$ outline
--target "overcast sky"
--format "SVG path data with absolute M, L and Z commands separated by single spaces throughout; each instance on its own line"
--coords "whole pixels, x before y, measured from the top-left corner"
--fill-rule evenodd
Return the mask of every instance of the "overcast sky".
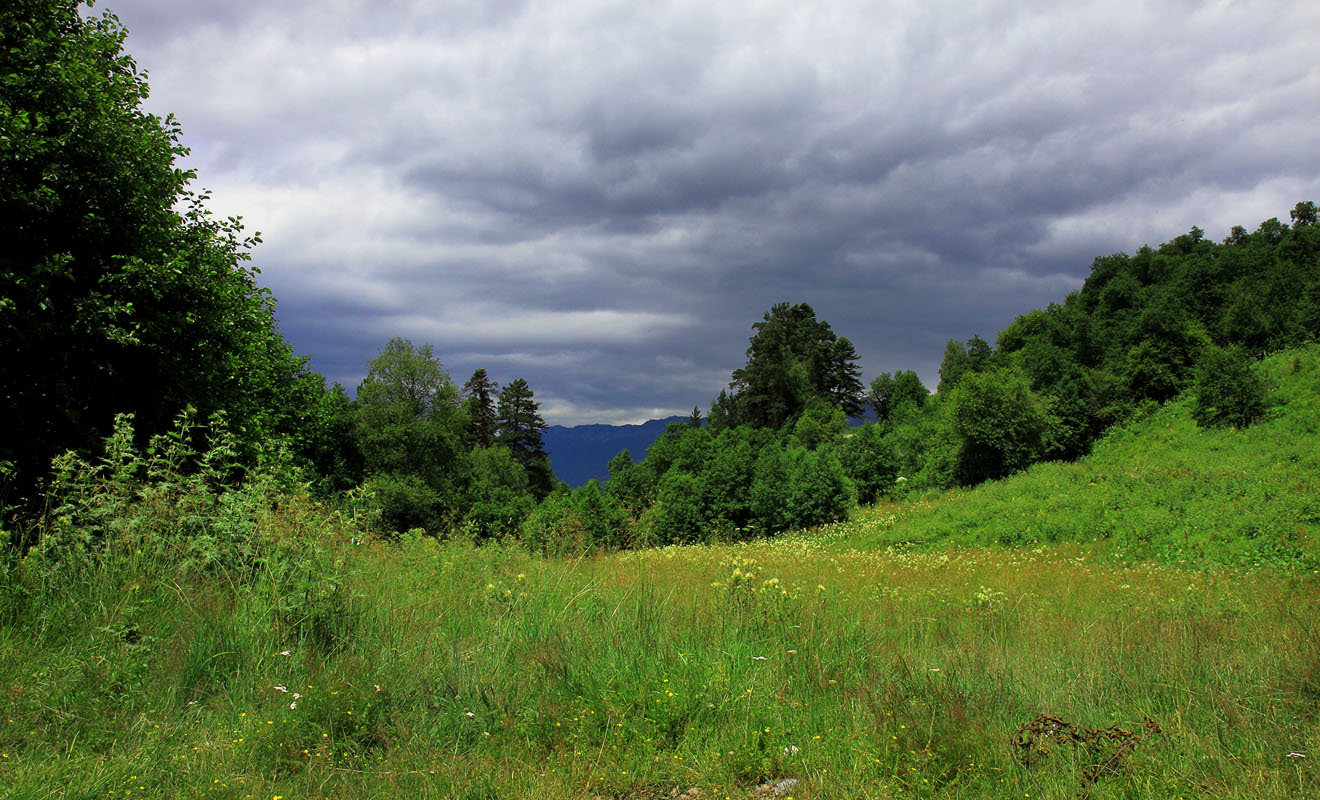
M 126 47 L 149 74 L 151 111 L 179 116 L 194 167 L 218 214 L 238 214 L 264 237 L 253 258 L 276 297 L 283 334 L 317 371 L 354 389 L 388 337 L 431 343 L 457 384 L 484 366 L 498 382 L 527 378 L 549 423 L 636 422 L 707 406 L 744 359 L 751 326 L 776 301 L 804 302 L 856 345 L 867 381 L 881 372 L 914 368 L 933 389 L 945 340 L 995 336 L 1013 317 L 1079 289 L 1095 256 L 1160 244 L 1198 224 L 1215 240 L 1320 197 L 1320 2 L 1212 2 L 740 2 L 451 0 L 105 0 L 130 31 Z

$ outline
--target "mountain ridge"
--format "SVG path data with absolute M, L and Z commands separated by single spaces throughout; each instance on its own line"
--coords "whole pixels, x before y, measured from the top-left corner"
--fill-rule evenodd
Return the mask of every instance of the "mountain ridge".
M 556 477 L 575 489 L 594 479 L 602 482 L 609 477 L 608 462 L 623 449 L 628 449 L 634 462 L 641 461 L 656 438 L 663 434 L 669 424 L 687 419 L 681 415 L 650 420 L 639 424 L 614 425 L 599 423 L 571 426 L 551 425 L 543 431 L 543 441 Z

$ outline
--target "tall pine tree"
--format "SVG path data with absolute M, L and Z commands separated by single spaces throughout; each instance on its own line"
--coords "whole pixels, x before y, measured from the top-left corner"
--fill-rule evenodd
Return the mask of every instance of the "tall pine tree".
M 489 378 L 485 369 L 481 368 L 476 370 L 463 387 L 464 400 L 463 407 L 467 417 L 466 433 L 470 444 L 475 448 L 486 448 L 494 444 L 497 435 L 498 419 L 496 404 L 496 396 L 499 388 L 497 384 Z
M 553 489 L 554 478 L 543 442 L 543 432 L 547 426 L 539 412 L 539 404 L 535 401 L 533 392 L 525 380 L 520 378 L 506 385 L 499 393 L 497 423 L 498 441 L 509 448 L 518 462 L 527 470 L 530 487 L 539 498 L 548 494 Z

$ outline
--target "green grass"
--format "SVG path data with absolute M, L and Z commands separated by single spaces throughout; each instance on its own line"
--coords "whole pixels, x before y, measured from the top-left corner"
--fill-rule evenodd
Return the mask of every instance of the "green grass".
M 1192 399 L 1186 396 L 1110 433 L 1086 459 L 1073 463 L 1039 463 L 1022 474 L 971 489 L 946 493 L 936 500 L 862 511 L 849 534 L 849 546 L 867 548 L 917 544 L 1004 545 L 1091 541 L 1116 558 L 1249 566 L 1274 565 L 1312 570 L 1320 565 L 1320 346 L 1313 345 L 1275 356 L 1260 365 L 1269 388 L 1270 408 L 1264 420 L 1243 430 L 1198 428 L 1190 415 Z
M 1318 351 L 1312 347 L 1267 362 L 1276 407 L 1270 419 L 1244 431 L 1197 431 L 1177 403 L 1117 433 L 1079 465 L 1048 465 L 978 490 L 863 510 L 853 521 L 761 542 L 543 560 L 515 547 L 422 540 L 356 545 L 352 525 L 294 495 L 243 523 L 268 557 L 246 567 L 186 568 L 140 545 L 152 525 L 125 525 L 135 536 L 65 581 L 34 564 L 0 563 L 0 787 L 5 797 L 436 798 L 556 797 L 669 798 L 695 786 L 704 798 L 765 796 L 756 787 L 791 776 L 796 798 L 1278 798 L 1320 796 L 1320 586 L 1314 568 Z M 1085 729 L 1160 727 L 1122 755 L 1115 744 L 1072 746 L 1059 742 L 1027 767 L 1010 744 L 1014 733 L 1043 713 Z

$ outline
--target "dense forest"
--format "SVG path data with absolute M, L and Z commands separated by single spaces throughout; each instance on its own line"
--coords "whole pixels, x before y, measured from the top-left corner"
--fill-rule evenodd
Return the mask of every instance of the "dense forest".
M 351 506 L 385 535 L 419 530 L 434 536 L 514 537 L 547 552 L 751 537 L 842 519 L 858 503 L 1001 478 L 1039 461 L 1077 459 L 1106 430 L 1193 388 L 1202 425 L 1246 426 L 1263 412 L 1263 389 L 1248 367 L 1255 358 L 1320 336 L 1320 229 L 1314 202 L 1298 202 L 1286 223 L 1276 217 L 1213 242 L 1198 227 L 1158 247 L 1097 257 L 1082 288 L 1055 305 L 1018 316 L 994 341 L 948 342 L 934 394 L 911 370 L 880 374 L 866 386 L 855 347 L 805 304 L 778 303 L 753 325 L 746 360 L 708 409 L 672 426 L 637 464 L 625 450 L 610 462 L 610 480 L 570 491 L 554 479 L 541 435 L 546 426 L 530 385 L 518 378 L 501 384 L 481 368 L 460 386 L 447 374 L 433 347 L 398 338 L 385 342 L 354 397 L 312 372 L 279 333 L 273 300 L 249 257 L 258 242 L 236 218 L 218 220 L 177 160 L 186 153 L 178 123 L 143 111 L 148 86 L 123 47 L 125 32 L 113 16 L 83 17 L 74 0 L 18 0 L 0 12 L 0 227 L 8 246 L 0 254 L 0 407 L 12 432 L 0 442 L 0 504 L 9 518 L 32 519 L 50 505 L 44 494 L 52 460 L 69 450 L 89 455 L 112 433 L 154 448 L 172 436 L 202 454 L 213 441 L 227 442 L 223 466 L 194 461 L 222 484 L 261 464 L 284 463 L 329 500 Z M 869 406 L 877 421 L 849 429 L 845 421 Z M 32 545 L 31 535 L 13 534 L 15 545 Z

